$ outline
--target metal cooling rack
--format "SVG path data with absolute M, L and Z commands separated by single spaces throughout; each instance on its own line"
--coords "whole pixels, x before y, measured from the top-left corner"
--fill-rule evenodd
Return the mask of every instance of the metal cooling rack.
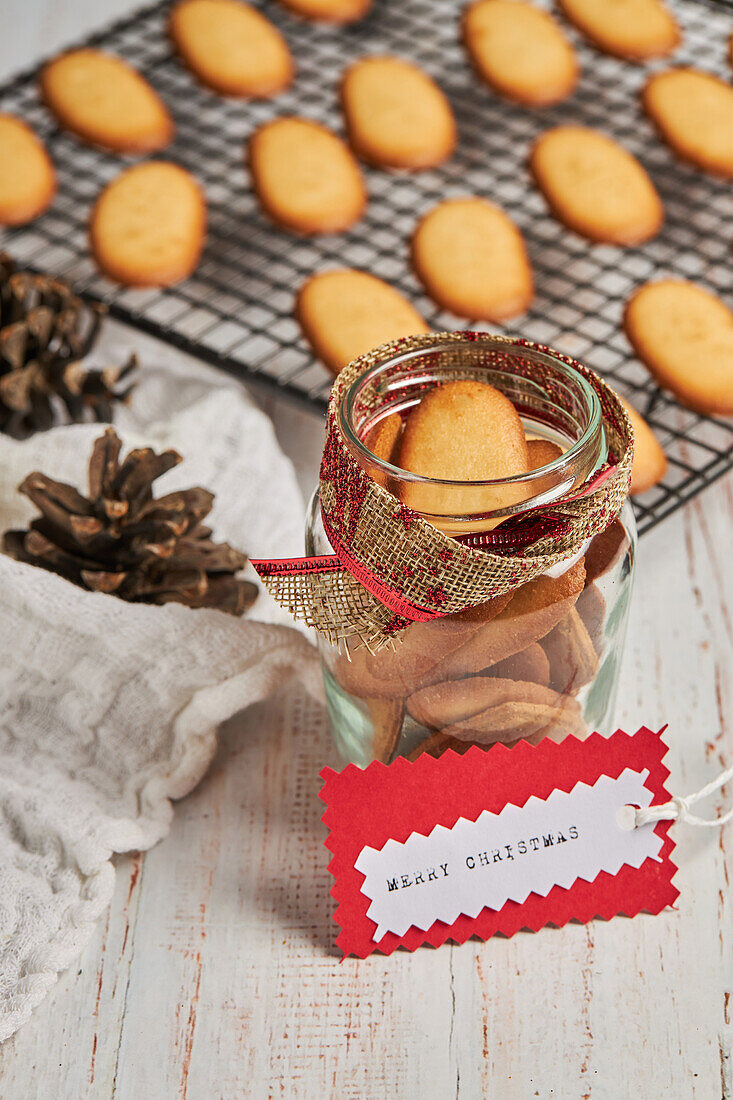
M 88 148 L 60 130 L 38 100 L 36 71 L 23 73 L 0 90 L 0 108 L 22 115 L 43 138 L 58 169 L 59 195 L 50 211 L 31 225 L 4 235 L 7 246 L 24 264 L 66 275 L 80 291 L 107 303 L 111 314 L 243 378 L 262 379 L 320 409 L 325 407 L 332 377 L 311 355 L 292 316 L 294 293 L 312 272 L 337 265 L 364 268 L 400 288 L 436 329 L 477 327 L 437 309 L 423 294 L 410 268 L 407 242 L 418 217 L 445 197 L 478 192 L 503 206 L 523 230 L 536 276 L 537 296 L 530 311 L 507 328 L 484 325 L 480 328 L 517 332 L 582 359 L 631 399 L 655 430 L 670 460 L 665 482 L 635 501 L 640 531 L 647 531 L 733 465 L 733 421 L 706 418 L 684 409 L 657 388 L 633 354 L 619 326 L 624 302 L 637 284 L 670 274 L 695 280 L 719 293 L 731 291 L 730 249 L 733 238 L 733 196 L 729 185 L 679 164 L 657 138 L 638 106 L 638 92 L 648 72 L 657 66 L 630 65 L 597 52 L 569 29 L 580 55 L 583 77 L 571 101 L 543 111 L 521 109 L 494 95 L 475 79 L 457 38 L 461 4 L 450 0 L 377 0 L 371 14 L 355 27 L 333 28 L 296 19 L 271 2 L 266 13 L 285 33 L 297 61 L 297 80 L 290 90 L 271 101 L 226 100 L 202 89 L 172 55 L 165 29 L 168 2 L 146 8 L 85 41 L 124 56 L 156 86 L 176 118 L 176 140 L 163 154 L 188 168 L 205 186 L 209 207 L 209 240 L 193 278 L 165 291 L 118 288 L 99 276 L 87 252 L 86 229 L 90 205 L 103 186 L 130 160 Z M 280 114 L 298 113 L 343 130 L 335 86 L 343 67 L 358 56 L 388 51 L 412 58 L 434 76 L 452 100 L 461 138 L 455 157 L 439 169 L 411 175 L 365 169 L 371 201 L 364 219 L 346 235 L 300 240 L 268 224 L 249 186 L 242 153 L 255 127 Z M 636 250 L 588 244 L 549 216 L 541 196 L 529 180 L 526 165 L 529 144 L 544 128 L 573 120 L 613 134 L 647 166 L 663 198 L 668 219 L 659 238 Z M 684 31 L 684 43 L 673 59 L 727 75 L 726 46 L 733 24 L 733 2 L 671 0 Z

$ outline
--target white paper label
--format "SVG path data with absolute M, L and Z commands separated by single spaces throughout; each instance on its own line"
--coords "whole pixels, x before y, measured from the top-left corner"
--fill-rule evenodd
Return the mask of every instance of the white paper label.
M 485 810 L 475 822 L 460 818 L 452 828 L 436 826 L 428 836 L 413 832 L 404 844 L 390 839 L 380 851 L 365 845 L 355 863 L 356 869 L 366 876 L 361 891 L 372 900 L 367 914 L 378 926 L 374 938 L 377 943 L 388 931 L 402 936 L 412 925 L 426 931 L 437 919 L 452 924 L 460 914 L 475 918 L 484 906 L 499 911 L 508 900 L 523 903 L 531 892 L 545 897 L 555 885 L 568 888 L 579 878 L 591 883 L 602 870 L 615 875 L 625 864 L 637 869 L 649 857 L 659 860 L 663 839 L 655 834 L 653 823 L 630 830 L 623 828 L 616 816 L 623 805 L 649 806 L 653 794 L 643 785 L 649 773 L 626 769 L 617 780 L 603 775 L 593 786 L 579 782 L 570 793 L 556 790 L 545 800 L 532 796 L 522 808 L 509 804 L 497 815 Z

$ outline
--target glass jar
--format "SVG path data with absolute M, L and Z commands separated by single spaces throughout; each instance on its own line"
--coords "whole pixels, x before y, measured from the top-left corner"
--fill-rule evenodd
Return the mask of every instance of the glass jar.
M 574 556 L 512 592 L 456 614 L 408 625 L 391 645 L 372 653 L 361 647 L 347 654 L 319 638 L 328 709 L 334 738 L 342 758 L 361 766 L 400 755 L 413 758 L 425 751 L 438 756 L 449 747 L 460 752 L 475 744 L 487 747 L 499 741 L 510 745 L 523 738 L 536 744 L 547 735 L 558 741 L 571 734 L 581 737 L 594 730 L 611 733 L 634 565 L 636 533 L 632 511 L 628 499 L 616 519 Z M 483 336 L 480 341 L 433 345 L 379 362 L 352 385 L 342 405 L 341 426 L 349 447 L 367 473 L 443 532 L 455 537 L 492 530 L 507 519 L 566 495 L 603 466 L 609 453 L 599 398 L 582 374 L 552 353 Z M 527 473 L 495 481 L 456 482 L 424 477 L 401 469 L 369 449 L 379 423 L 395 412 L 404 420 L 429 389 L 460 378 L 487 382 L 510 398 L 522 419 L 527 439 L 555 444 L 555 457 Z M 306 529 L 307 556 L 333 553 L 322 523 L 318 490 L 310 503 Z M 532 378 L 532 363 L 553 365 L 551 385 Z M 519 373 L 509 368 L 514 359 L 523 366 Z

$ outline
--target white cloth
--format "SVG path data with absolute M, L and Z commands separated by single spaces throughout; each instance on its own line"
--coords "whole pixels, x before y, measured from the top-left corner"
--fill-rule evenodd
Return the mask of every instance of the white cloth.
M 314 649 L 300 632 L 281 625 L 282 613 L 263 594 L 246 619 L 170 604 L 161 607 L 129 604 L 108 595 L 87 593 L 56 576 L 0 555 L 0 1041 L 12 1034 L 81 951 L 112 895 L 114 876 L 111 854 L 149 848 L 167 833 L 173 815 L 170 800 L 182 797 L 202 778 L 215 750 L 218 723 L 270 693 L 294 673 L 315 691 Z M 211 521 L 216 536 L 257 557 L 302 553 L 303 506 L 292 466 L 279 450 L 269 420 L 249 402 L 244 390 L 233 383 L 213 385 L 165 371 L 144 371 L 130 410 L 123 410 L 116 423 L 125 448 L 142 442 L 179 449 L 185 460 L 156 483 L 159 493 L 199 484 L 217 493 Z M 26 523 L 36 509 L 14 489 L 27 473 L 37 468 L 86 490 L 86 462 L 99 425 L 61 427 L 19 443 L 0 435 L 0 531 Z

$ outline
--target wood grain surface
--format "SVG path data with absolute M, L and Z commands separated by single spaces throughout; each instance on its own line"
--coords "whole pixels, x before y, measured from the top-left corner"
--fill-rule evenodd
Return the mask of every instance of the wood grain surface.
M 318 772 L 324 762 L 336 763 L 321 713 L 301 694 L 289 694 L 228 724 L 212 771 L 197 790 L 179 805 L 171 835 L 147 856 L 120 859 L 114 904 L 76 970 L 67 973 L 27 1026 L 0 1049 L 0 1095 L 6 1100 L 45 1097 L 199 1098 L 252 1096 L 313 1097 L 701 1097 L 732 1096 L 730 998 L 733 991 L 733 931 L 730 891 L 732 833 L 676 827 L 679 907 L 655 918 L 644 916 L 476 943 L 340 962 L 335 954 Z M 684 793 L 698 788 L 733 758 L 731 653 L 733 646 L 733 584 L 729 548 L 733 522 L 733 479 L 727 478 L 643 540 L 617 722 L 627 729 L 669 721 L 671 788 Z
M 685 1098 L 733 1098 L 733 915 L 731 901 L 733 826 L 722 832 L 674 827 L 680 898 L 676 911 L 504 938 L 341 963 L 331 947 L 334 933 L 317 773 L 324 763 L 337 764 L 322 714 L 301 694 L 289 693 L 228 723 L 214 767 L 199 788 L 179 805 L 170 836 L 147 855 L 119 858 L 114 903 L 82 957 L 16 1036 L 0 1048 L 1 1100 L 97 1100 L 211 1100 L 236 1097 L 435 1098 Z M 692 792 L 733 759 L 733 567 L 733 479 L 728 476 L 642 541 L 617 718 L 623 728 L 669 723 L 671 789 Z M 110 0 L 5 0 L 0 41 L 0 77 L 132 5 Z M 304 485 L 315 480 L 322 422 L 304 412 L 267 402 L 285 448 L 296 462 Z M 116 334 L 139 347 L 137 334 Z

